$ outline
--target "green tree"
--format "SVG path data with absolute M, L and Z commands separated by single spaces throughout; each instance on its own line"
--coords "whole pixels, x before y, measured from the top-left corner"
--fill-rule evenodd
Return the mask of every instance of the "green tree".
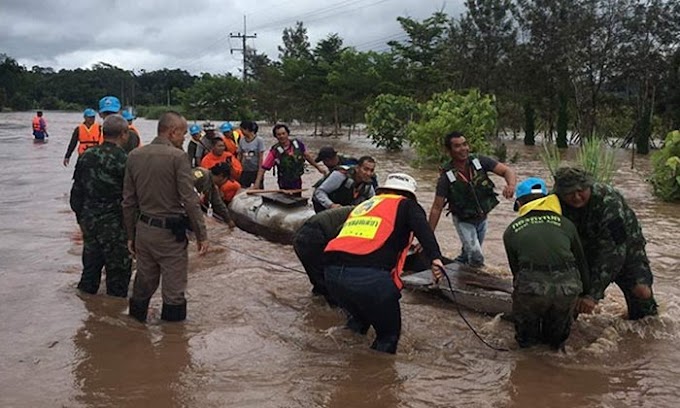
M 204 75 L 188 89 L 179 93 L 183 109 L 189 117 L 200 118 L 207 118 L 223 120 L 232 120 L 251 117 L 250 105 L 245 93 L 245 87 L 242 81 L 229 74 L 225 75 L 202 74 Z
M 433 95 L 432 99 L 420 105 L 417 121 L 412 122 L 408 127 L 409 141 L 418 154 L 418 160 L 422 163 L 443 163 L 446 158 L 442 142 L 445 135 L 453 131 L 459 131 L 464 134 L 473 151 L 479 153 L 488 153 L 491 148 L 486 136 L 492 135 L 496 127 L 497 114 L 492 95 L 483 95 L 477 90 L 472 90 L 465 94 L 448 91 Z
M 384 147 L 389 150 L 400 150 L 407 138 L 408 132 L 407 127 L 413 115 L 417 109 L 417 104 L 412 98 L 404 96 L 399 96 L 387 94 L 380 94 L 367 109 L 365 116 L 367 127 L 368 135 L 371 139 L 373 144 L 379 147 Z

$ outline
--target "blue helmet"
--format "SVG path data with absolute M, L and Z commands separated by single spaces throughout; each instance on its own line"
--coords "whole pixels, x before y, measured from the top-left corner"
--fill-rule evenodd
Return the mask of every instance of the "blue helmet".
M 88 108 L 84 110 L 83 115 L 83 116 L 87 118 L 90 117 L 94 117 L 96 116 L 96 112 L 94 109 Z
M 220 124 L 220 132 L 224 133 L 233 130 L 233 127 L 231 123 L 227 122 Z
M 102 113 L 109 112 L 114 113 L 118 113 L 121 109 L 121 104 L 118 98 L 114 96 L 106 96 L 99 100 L 99 112 Z
M 195 135 L 200 133 L 201 132 L 201 128 L 200 125 L 196 124 L 194 124 L 190 126 L 189 131 L 190 135 Z
M 131 121 L 137 118 L 130 112 L 131 111 L 125 110 L 122 112 L 122 116 L 125 120 L 130 121 Z

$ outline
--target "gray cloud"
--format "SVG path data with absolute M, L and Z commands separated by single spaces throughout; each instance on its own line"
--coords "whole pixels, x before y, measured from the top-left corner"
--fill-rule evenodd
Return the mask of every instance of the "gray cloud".
M 243 14 L 247 16 L 248 34 L 258 33 L 256 38 L 246 44 L 276 60 L 283 29 L 294 25 L 296 21 L 304 21 L 312 44 L 336 32 L 348 46 L 354 46 L 361 51 L 385 49 L 386 40 L 405 38 L 395 18 L 402 16 L 423 19 L 442 9 L 451 16 L 457 16 L 463 11 L 462 0 L 331 0 L 324 2 L 308 0 L 221 0 L 162 1 L 156 0 L 72 1 L 3 0 L 0 10 L 0 52 L 8 54 L 29 68 L 34 65 L 49 66 L 56 69 L 86 67 L 101 61 L 128 69 L 182 68 L 194 73 L 204 72 L 219 73 L 230 72 L 238 75 L 241 64 L 241 53 L 229 51 L 242 45 L 239 40 L 229 38 L 230 33 L 243 32 Z

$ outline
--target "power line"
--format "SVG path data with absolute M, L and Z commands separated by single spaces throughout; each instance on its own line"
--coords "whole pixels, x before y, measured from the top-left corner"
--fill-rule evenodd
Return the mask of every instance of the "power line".
M 246 21 L 246 17 L 244 14 L 243 21 L 243 34 L 239 33 L 235 34 L 231 33 L 229 34 L 229 38 L 237 38 L 242 39 L 242 49 L 231 49 L 230 52 L 232 55 L 234 51 L 241 51 L 243 55 L 243 83 L 247 82 L 247 55 L 246 40 L 250 38 L 258 38 L 256 33 L 252 35 L 247 35 Z

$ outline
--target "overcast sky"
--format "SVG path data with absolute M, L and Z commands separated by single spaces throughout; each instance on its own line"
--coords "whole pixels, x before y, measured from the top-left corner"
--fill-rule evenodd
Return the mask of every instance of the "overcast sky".
M 277 60 L 283 28 L 294 26 L 297 20 L 305 22 L 312 45 L 332 33 L 338 33 L 346 46 L 353 46 L 361 51 L 386 49 L 387 40 L 402 40 L 405 36 L 396 20 L 397 16 L 407 16 L 421 20 L 440 10 L 457 17 L 463 10 L 463 0 L 180 0 L 88 0 L 0 0 L 0 51 L 14 58 L 29 69 L 34 65 L 56 68 L 88 68 L 100 61 L 136 71 L 166 68 L 181 68 L 195 74 L 202 72 L 239 74 L 243 56 L 238 52 L 230 53 L 230 49 L 242 48 L 240 40 L 229 38 L 229 34 L 243 33 L 243 16 L 246 15 L 248 35 L 257 33 L 257 39 L 247 41 L 248 46 Z

